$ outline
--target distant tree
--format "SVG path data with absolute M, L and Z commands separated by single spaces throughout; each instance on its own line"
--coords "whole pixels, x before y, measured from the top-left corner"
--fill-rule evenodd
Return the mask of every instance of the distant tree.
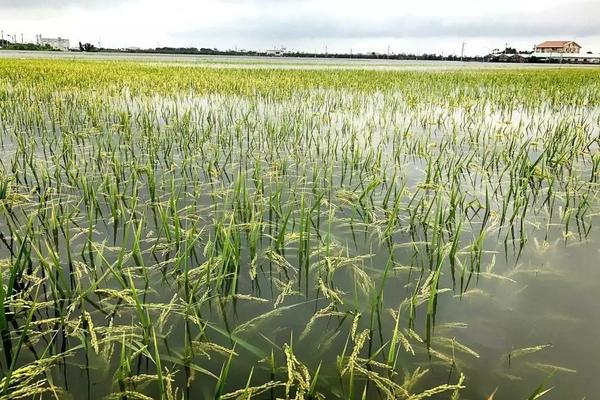
M 5 40 L 0 44 L 0 47 L 4 50 L 17 50 L 38 51 L 42 50 L 45 51 L 56 51 L 52 47 L 46 44 L 44 46 L 32 43 L 12 43 Z
M 79 47 L 80 51 L 85 52 L 93 52 L 97 51 L 97 48 L 92 44 L 88 43 L 82 44 L 80 41 L 79 43 Z

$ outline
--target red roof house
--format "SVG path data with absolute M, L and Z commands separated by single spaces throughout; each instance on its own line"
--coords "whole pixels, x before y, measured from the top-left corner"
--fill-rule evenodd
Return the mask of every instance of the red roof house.
M 582 47 L 573 41 L 546 41 L 535 46 L 535 52 L 554 53 L 579 53 L 581 48 Z

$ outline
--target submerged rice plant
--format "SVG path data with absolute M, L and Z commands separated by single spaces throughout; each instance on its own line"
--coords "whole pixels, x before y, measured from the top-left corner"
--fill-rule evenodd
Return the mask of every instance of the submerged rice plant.
M 219 68 L 108 61 L 0 60 L 0 398 L 147 399 L 271 399 L 582 398 L 600 391 L 584 384 L 595 365 L 595 294 L 600 287 L 597 259 L 599 201 L 600 69 L 550 69 L 425 72 L 358 70 L 306 70 Z

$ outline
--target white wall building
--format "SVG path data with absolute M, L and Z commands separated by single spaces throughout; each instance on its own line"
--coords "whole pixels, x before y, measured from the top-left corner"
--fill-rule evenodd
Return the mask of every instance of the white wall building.
M 286 52 L 286 48 L 281 47 L 283 48 L 279 49 L 272 49 L 266 50 L 265 54 L 268 56 L 283 56 Z
M 70 46 L 69 40 L 60 37 L 56 38 L 45 38 L 40 35 L 36 35 L 36 40 L 37 44 L 43 46 L 48 45 L 54 49 L 64 51 L 68 51 Z
M 600 64 L 600 54 L 588 53 L 575 53 L 575 54 L 560 52 L 551 53 L 543 52 L 535 52 L 527 56 L 529 57 L 536 58 L 543 61 L 561 62 L 570 63 L 585 63 Z

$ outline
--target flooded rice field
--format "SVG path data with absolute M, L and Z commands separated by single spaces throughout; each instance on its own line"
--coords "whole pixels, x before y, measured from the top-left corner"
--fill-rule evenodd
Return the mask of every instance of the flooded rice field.
M 521 69 L 432 71 L 324 70 L 169 65 L 115 61 L 2 59 L 0 71 L 0 398 L 119 399 L 572 399 L 595 398 L 600 392 L 597 359 L 600 349 L 599 289 L 600 69 Z
M 1 50 L 0 59 L 12 59 L 29 60 L 33 59 L 86 61 L 125 61 L 161 65 L 209 67 L 214 68 L 278 69 L 309 70 L 338 70 L 342 69 L 395 71 L 399 70 L 410 71 L 433 71 L 485 69 L 597 69 L 598 65 L 582 64 L 506 63 L 476 62 L 413 60 L 400 60 L 386 59 L 384 55 L 377 59 L 318 57 L 289 57 L 205 55 L 166 54 L 112 52 L 16 51 L 12 50 Z

